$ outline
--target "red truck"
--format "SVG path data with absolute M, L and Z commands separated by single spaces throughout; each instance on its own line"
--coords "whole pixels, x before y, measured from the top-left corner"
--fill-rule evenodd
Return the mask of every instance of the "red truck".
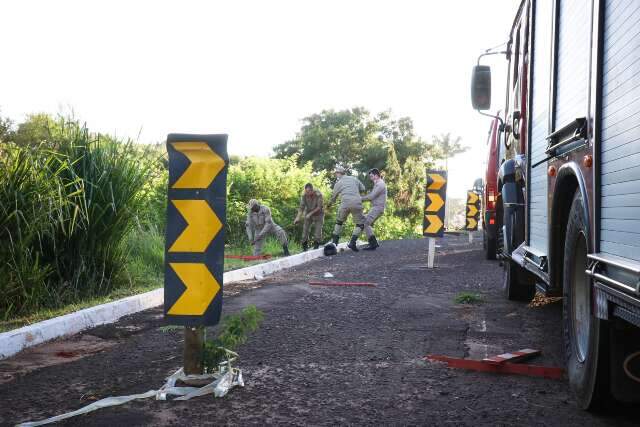
M 640 402 L 640 29 L 640 2 L 636 0 L 522 0 L 512 26 L 505 52 L 487 52 L 479 58 L 472 77 L 472 104 L 476 110 L 489 110 L 491 103 L 491 69 L 479 62 L 488 54 L 503 54 L 508 73 L 504 112 L 496 116 L 499 150 L 496 204 L 498 254 L 504 267 L 503 286 L 508 299 L 531 300 L 536 290 L 549 295 L 563 296 L 562 328 L 564 337 L 567 375 L 578 404 L 585 409 L 606 407 L 613 400 L 630 403 Z
M 496 260 L 498 231 L 500 224 L 496 215 L 496 202 L 498 193 L 497 184 L 498 171 L 499 167 L 499 151 L 500 121 L 495 117 L 490 125 L 487 142 L 488 148 L 488 158 L 487 158 L 485 175 L 483 179 L 482 194 L 482 215 L 483 245 L 486 259 L 491 260 Z

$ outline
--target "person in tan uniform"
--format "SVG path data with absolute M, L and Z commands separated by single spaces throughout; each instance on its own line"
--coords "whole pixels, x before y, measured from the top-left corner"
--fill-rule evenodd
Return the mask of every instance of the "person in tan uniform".
M 312 226 L 314 231 L 313 238 L 313 248 L 318 250 L 322 236 L 322 230 L 324 218 L 323 194 L 318 190 L 314 190 L 312 183 L 307 183 L 301 198 L 298 213 L 293 223 L 296 224 L 303 218 L 302 246 L 304 251 L 307 251 L 309 246 L 309 236 Z
M 274 235 L 282 245 L 284 255 L 289 256 L 287 233 L 278 225 L 273 221 L 269 206 L 261 205 L 257 200 L 253 199 L 248 202 L 248 210 L 246 224 L 246 230 L 248 238 L 254 248 L 253 255 L 261 255 L 264 242 L 268 235 Z
M 364 250 L 374 250 L 379 246 L 372 227 L 376 220 L 383 215 L 386 206 L 387 194 L 386 184 L 382 178 L 378 169 L 374 168 L 369 171 L 369 178 L 375 184 L 371 192 L 362 197 L 362 201 L 371 201 L 371 206 L 365 217 L 365 225 L 364 230 L 367 236 L 369 244 Z
M 337 246 L 343 225 L 349 214 L 351 214 L 355 225 L 348 247 L 356 252 L 359 250 L 357 246 L 357 239 L 364 229 L 365 219 L 363 213 L 362 199 L 360 193 L 365 191 L 364 185 L 355 177 L 351 176 L 347 176 L 344 168 L 340 166 L 336 166 L 335 173 L 337 180 L 334 186 L 331 197 L 326 208 L 328 208 L 340 197 L 341 201 L 338 211 L 332 237 L 333 243 Z

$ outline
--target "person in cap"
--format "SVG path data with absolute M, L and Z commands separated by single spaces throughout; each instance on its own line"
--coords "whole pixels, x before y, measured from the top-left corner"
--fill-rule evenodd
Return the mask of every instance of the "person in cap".
M 369 193 L 362 197 L 362 201 L 371 201 L 371 206 L 365 217 L 365 223 L 364 230 L 368 239 L 369 245 L 363 249 L 366 250 L 375 250 L 379 245 L 375 236 L 373 228 L 373 225 L 378 218 L 383 215 L 386 206 L 387 196 L 387 187 L 378 169 L 372 168 L 368 174 L 370 179 L 374 184 L 373 189 Z
M 364 185 L 355 177 L 346 175 L 346 170 L 340 166 L 336 166 L 334 172 L 337 180 L 333 188 L 332 194 L 327 206 L 328 209 L 339 197 L 341 201 L 337 212 L 336 223 L 333 231 L 332 240 L 337 246 L 343 225 L 350 213 L 351 214 L 355 225 L 348 247 L 356 252 L 359 250 L 357 246 L 357 239 L 364 229 L 365 219 L 363 213 L 362 199 L 360 193 L 365 191 Z
M 246 224 L 246 229 L 247 235 L 254 249 L 253 255 L 262 255 L 262 249 L 265 239 L 270 235 L 274 235 L 282 245 L 284 255 L 289 256 L 287 233 L 278 225 L 272 219 L 270 208 L 260 204 L 257 200 L 253 199 L 247 203 L 248 210 Z
M 302 246 L 304 251 L 308 250 L 309 244 L 309 236 L 311 228 L 313 227 L 313 248 L 318 250 L 322 236 L 322 230 L 324 218 L 323 194 L 318 190 L 314 189 L 312 183 L 307 183 L 301 196 L 297 217 L 293 220 L 295 225 L 303 218 Z

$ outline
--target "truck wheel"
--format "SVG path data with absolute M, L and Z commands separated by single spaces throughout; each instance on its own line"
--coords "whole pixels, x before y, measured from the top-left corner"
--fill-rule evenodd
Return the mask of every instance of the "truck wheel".
M 588 237 L 586 231 L 587 220 L 584 213 L 584 207 L 581 194 L 578 190 L 573 199 L 567 224 L 564 254 L 563 279 L 563 332 L 569 382 L 580 408 L 585 409 L 597 409 L 607 400 L 609 386 L 605 379 L 608 375 L 607 351 L 602 344 L 606 342 L 607 331 L 604 322 L 594 316 L 592 310 L 592 282 L 585 272 L 587 267 Z
M 523 301 L 531 301 L 535 295 L 535 277 L 530 273 L 508 258 L 505 258 L 503 264 L 504 269 L 503 276 L 503 291 L 508 300 Z M 508 248 L 509 254 L 521 244 L 523 240 L 522 234 L 523 224 L 519 222 L 523 220 L 523 209 L 505 209 L 504 219 L 509 222 L 508 227 L 504 227 L 505 232 L 504 239 L 506 244 L 508 238 Z
M 503 263 L 504 270 L 503 277 L 503 290 L 505 295 L 508 300 L 521 301 L 531 301 L 535 295 L 535 279 L 533 275 L 509 259 L 505 259 Z
M 496 258 L 496 249 L 497 243 L 495 238 L 491 238 L 487 236 L 486 231 L 484 234 L 484 244 L 485 256 L 487 260 L 495 260 Z

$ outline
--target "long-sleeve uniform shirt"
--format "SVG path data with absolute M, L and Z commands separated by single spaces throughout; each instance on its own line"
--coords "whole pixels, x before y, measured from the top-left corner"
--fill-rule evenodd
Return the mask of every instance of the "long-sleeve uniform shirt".
M 309 238 L 309 233 L 313 227 L 313 231 L 314 241 L 319 243 L 322 239 L 322 229 L 324 221 L 324 217 L 323 194 L 318 190 L 314 190 L 311 196 L 307 195 L 306 192 L 303 192 L 300 202 L 298 217 L 302 216 L 303 218 L 302 242 L 307 242 Z M 315 213 L 311 214 L 309 219 L 307 216 L 316 209 L 318 209 Z
M 254 255 L 260 255 L 264 240 L 269 234 L 273 234 L 279 241 L 283 245 L 288 243 L 288 240 L 285 231 L 273 221 L 269 207 L 261 205 L 258 212 L 248 211 L 246 223 L 246 232 L 250 242 L 254 242 Z
M 380 178 L 374 185 L 374 186 L 370 193 L 362 197 L 362 201 L 371 201 L 371 207 L 367 213 L 365 219 L 365 227 L 364 231 L 369 238 L 374 235 L 372 226 L 379 217 L 383 215 L 386 206 L 387 196 L 387 190 L 386 183 Z
M 334 235 L 340 235 L 342 229 L 342 225 L 346 220 L 350 213 L 356 226 L 353 234 L 359 234 L 358 225 L 364 227 L 365 219 L 363 214 L 362 199 L 360 193 L 366 190 L 364 186 L 356 177 L 343 175 L 335 184 L 332 193 L 329 204 L 333 204 L 339 196 L 341 200 L 341 203 L 336 216 L 336 226 L 334 229 Z
M 371 201 L 371 205 L 373 209 L 373 207 L 380 208 L 384 209 L 386 207 L 387 195 L 387 188 L 385 183 L 383 179 L 379 179 L 374 185 L 373 189 L 366 195 L 362 197 L 362 201 Z
M 366 190 L 364 186 L 356 177 L 344 175 L 335 183 L 330 200 L 329 204 L 333 204 L 339 196 L 341 199 L 341 207 L 362 207 L 362 201 L 360 193 Z

